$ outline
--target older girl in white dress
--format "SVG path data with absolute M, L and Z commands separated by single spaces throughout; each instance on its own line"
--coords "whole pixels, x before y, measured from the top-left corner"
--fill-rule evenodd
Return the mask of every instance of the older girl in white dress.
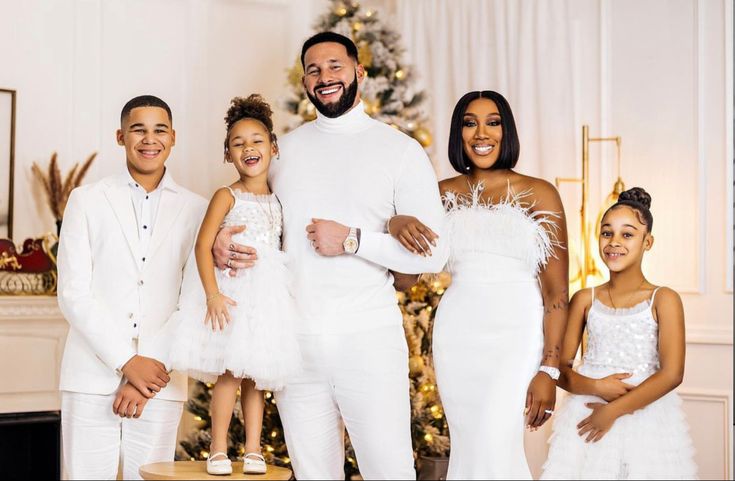
M 601 286 L 576 292 L 571 301 L 569 323 L 563 346 L 561 387 L 572 393 L 559 412 L 554 423 L 549 452 L 542 479 L 696 479 L 696 466 L 693 461 L 693 448 L 679 398 L 673 390 L 681 382 L 684 371 L 685 345 L 684 312 L 679 294 L 666 287 L 658 287 L 647 281 L 641 270 L 642 255 L 653 246 L 652 228 L 653 220 L 650 210 L 651 198 L 643 189 L 635 188 L 622 193 L 618 202 L 603 216 L 599 241 L 600 255 L 610 272 L 610 280 Z M 585 325 L 588 332 L 588 341 L 582 365 L 575 371 L 571 364 L 577 352 Z
M 512 112 L 506 100 L 494 91 L 467 93 L 455 106 L 450 133 L 449 160 L 460 175 L 440 182 L 447 212 L 445 230 L 451 250 L 448 268 L 453 280 L 438 306 L 433 333 L 433 354 L 438 388 L 449 426 L 451 446 L 448 479 L 532 479 L 522 443 L 524 426 L 536 430 L 553 414 L 560 348 L 566 322 L 568 265 L 565 247 L 566 229 L 562 203 L 555 188 L 545 181 L 512 171 L 519 157 L 519 144 Z M 434 234 L 414 217 L 396 216 L 390 221 L 389 230 L 408 250 L 428 255 Z

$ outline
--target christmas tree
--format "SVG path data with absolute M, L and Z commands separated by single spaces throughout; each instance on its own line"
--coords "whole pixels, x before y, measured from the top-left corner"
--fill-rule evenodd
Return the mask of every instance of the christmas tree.
M 433 139 L 425 125 L 427 119 L 421 107 L 426 95 L 412 87 L 413 73 L 410 67 L 401 62 L 400 34 L 380 21 L 376 11 L 362 9 L 358 3 L 341 0 L 332 0 L 329 11 L 319 19 L 315 27 L 315 31 L 334 31 L 353 39 L 358 48 L 359 61 L 365 68 L 367 74 L 361 88 L 361 96 L 368 114 L 415 138 L 422 146 L 428 147 Z M 412 433 L 415 456 L 443 457 L 448 455 L 449 448 L 448 429 L 437 390 L 431 357 L 431 334 L 434 312 L 440 298 L 450 281 L 447 273 L 423 278 L 409 290 L 397 293 L 409 350 L 410 393 L 412 408 Z M 201 424 L 200 429 L 187 440 L 181 443 L 184 453 L 179 454 L 180 459 L 207 459 L 210 440 L 211 419 L 209 415 L 209 401 L 211 397 L 211 385 L 198 383 L 193 397 L 187 407 Z M 261 441 L 266 462 L 289 468 L 289 460 L 275 398 L 267 392 Z M 304 93 L 301 81 L 303 70 L 299 56 L 288 74 L 289 92 L 283 106 L 293 115 L 289 130 L 316 117 L 316 110 Z M 228 455 L 234 457 L 243 455 L 244 433 L 238 406 L 230 425 Z M 348 477 L 358 472 L 356 457 L 347 436 L 345 470 Z

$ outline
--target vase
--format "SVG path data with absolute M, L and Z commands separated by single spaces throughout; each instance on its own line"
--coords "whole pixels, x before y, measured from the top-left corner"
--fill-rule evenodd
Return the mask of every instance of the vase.
M 447 475 L 449 457 L 420 456 L 417 465 L 418 465 L 417 480 L 445 480 Z

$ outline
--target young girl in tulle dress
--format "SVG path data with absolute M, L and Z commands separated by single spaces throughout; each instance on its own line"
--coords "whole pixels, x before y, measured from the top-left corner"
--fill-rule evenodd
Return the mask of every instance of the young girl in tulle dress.
M 233 469 L 227 454 L 227 435 L 239 388 L 245 425 L 245 449 L 243 472 L 253 474 L 266 473 L 266 465 L 261 453 L 260 443 L 264 402 L 262 390 L 279 390 L 298 370 L 300 357 L 293 326 L 294 308 L 288 289 L 288 275 L 281 246 L 282 214 L 279 201 L 269 190 L 267 178 L 271 157 L 278 153 L 269 105 L 257 94 L 245 98 L 234 98 L 226 117 L 225 161 L 233 164 L 239 175 L 238 181 L 215 192 L 200 229 L 195 250 L 201 284 L 186 299 L 178 314 L 181 320 L 172 352 L 172 367 L 204 382 L 216 382 L 211 399 L 212 439 L 207 466 L 208 474 L 231 474 Z M 228 270 L 215 269 L 212 248 L 217 232 L 223 226 L 246 225 L 245 231 L 234 236 L 233 241 L 257 248 L 258 257 L 253 267 L 239 271 L 233 277 Z
M 602 219 L 599 241 L 599 253 L 610 272 L 609 282 L 595 288 L 581 290 L 573 296 L 569 310 L 569 320 L 562 353 L 562 375 L 558 384 L 571 393 L 557 413 L 550 442 L 549 457 L 545 464 L 542 479 L 692 479 L 696 477 L 693 449 L 680 399 L 673 390 L 681 383 L 684 371 L 685 349 L 684 313 L 680 296 L 670 288 L 653 286 L 643 275 L 641 265 L 643 254 L 653 246 L 651 196 L 642 189 L 634 188 L 622 193 L 617 203 L 608 210 Z M 582 365 L 575 371 L 571 363 L 577 352 L 585 325 L 589 334 Z

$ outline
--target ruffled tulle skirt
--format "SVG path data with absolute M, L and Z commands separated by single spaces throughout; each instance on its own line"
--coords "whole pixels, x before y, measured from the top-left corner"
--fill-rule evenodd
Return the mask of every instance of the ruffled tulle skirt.
M 548 457 L 541 479 L 697 479 L 697 469 L 693 459 L 694 451 L 687 424 L 681 405 L 682 401 L 676 393 L 671 392 L 656 401 L 632 414 L 623 416 L 617 419 L 608 433 L 596 443 L 585 443 L 586 438 L 578 435 L 577 424 L 593 412 L 584 405 L 591 402 L 606 402 L 597 397 L 581 395 L 569 395 L 555 415 Z M 582 366 L 580 373 L 593 378 L 599 378 L 626 370 L 586 366 Z M 644 379 L 632 377 L 625 383 L 638 384 Z
M 206 382 L 215 382 L 218 376 L 228 371 L 236 377 L 253 379 L 258 389 L 276 391 L 282 389 L 286 382 L 300 372 L 301 358 L 295 334 L 295 312 L 294 302 L 289 292 L 290 276 L 285 264 L 285 253 L 269 247 L 258 247 L 258 260 L 252 268 L 241 270 L 236 277 L 231 277 L 217 268 L 216 275 L 220 292 L 237 302 L 237 306 L 227 306 L 232 320 L 223 330 L 215 331 L 204 323 L 206 308 L 201 292 L 191 294 L 189 303 L 185 298 L 177 315 L 177 328 L 170 357 L 172 368 L 186 373 L 193 378 Z

